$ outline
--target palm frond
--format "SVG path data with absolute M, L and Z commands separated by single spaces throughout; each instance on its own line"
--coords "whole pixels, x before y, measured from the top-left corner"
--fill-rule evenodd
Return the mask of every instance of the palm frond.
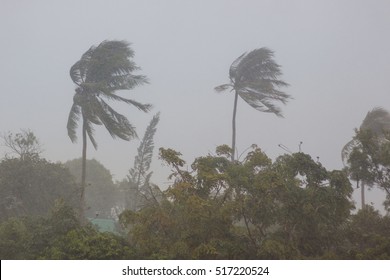
M 86 80 L 88 70 L 92 55 L 93 55 L 95 48 L 93 45 L 92 47 L 85 52 L 82 56 L 80 60 L 75 63 L 71 68 L 70 71 L 70 75 L 72 80 L 75 84 L 80 85 Z
M 118 113 L 105 102 L 101 98 L 99 101 L 100 105 L 98 114 L 100 119 L 112 137 L 114 138 L 118 137 L 124 140 L 129 140 L 135 138 L 137 138 L 137 134 L 135 130 L 135 127 L 131 125 L 126 117 Z
M 235 60 L 233 62 L 230 67 L 229 72 L 229 76 L 232 83 L 235 83 L 237 75 L 237 69 L 240 64 L 245 56 L 246 56 L 247 52 L 245 52 Z
M 71 67 L 70 74 L 73 82 L 80 86 L 83 83 L 96 83 L 103 84 L 112 91 L 119 90 L 131 89 L 136 86 L 148 83 L 146 76 L 142 75 L 135 75 L 131 73 L 140 69 L 131 59 L 134 55 L 133 49 L 129 48 L 130 44 L 124 41 L 103 41 L 100 45 L 91 47 L 86 53 L 84 53 L 80 60 Z
M 87 119 L 84 120 L 85 124 L 86 131 L 89 138 L 95 149 L 96 150 L 98 146 L 96 141 L 94 137 L 94 129 L 92 123 Z
M 68 118 L 67 127 L 68 135 L 71 140 L 73 143 L 77 141 L 77 139 L 76 130 L 78 126 L 78 122 L 80 118 L 80 107 L 76 104 L 74 103 L 71 108 Z
M 134 87 L 149 83 L 148 79 L 143 75 L 133 75 L 129 73 L 125 73 L 118 75 L 112 75 L 111 77 L 107 82 L 108 87 L 113 91 L 120 90 L 126 90 L 133 89 Z
M 274 104 L 273 103 L 274 98 L 272 98 L 261 92 L 258 92 L 252 89 L 248 88 L 238 91 L 239 96 L 247 103 L 252 107 L 257 110 L 263 112 L 269 113 L 273 113 L 279 117 L 283 117 L 283 115 L 280 108 Z
M 218 86 L 213 89 L 218 92 L 222 92 L 232 87 L 232 85 L 230 84 L 225 84 Z
M 86 95 L 84 94 L 83 96 L 81 108 L 82 112 L 84 118 L 88 119 L 88 121 L 96 125 L 102 125 L 98 112 L 100 111 L 100 105 L 97 96 L 95 95 L 89 94 L 91 95 Z
M 124 102 L 124 103 L 135 106 L 138 109 L 144 112 L 148 112 L 151 110 L 152 106 L 151 104 L 143 104 L 131 99 L 127 99 L 107 91 L 105 92 L 104 93 L 104 97 L 108 98 L 106 99 L 111 99 L 111 100 Z
M 348 165 L 348 160 L 354 148 L 358 148 L 360 146 L 360 142 L 358 140 L 354 139 L 353 139 L 346 143 L 342 149 L 341 154 L 342 161 L 345 167 L 346 166 Z
M 259 78 L 274 78 L 281 75 L 280 66 L 274 62 L 273 57 L 273 52 L 267 48 L 259 48 L 261 49 L 256 49 L 248 53 L 240 59 L 242 60 L 237 64 L 235 72 L 235 79 L 236 83 L 240 83 L 248 81 L 253 81 Z

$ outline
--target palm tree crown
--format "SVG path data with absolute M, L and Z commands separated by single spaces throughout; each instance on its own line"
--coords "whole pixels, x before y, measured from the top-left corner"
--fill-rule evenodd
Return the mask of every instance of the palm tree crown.
M 124 98 L 114 93 L 119 90 L 126 90 L 134 88 L 135 86 L 147 83 L 146 77 L 142 75 L 133 75 L 132 72 L 139 69 L 131 59 L 134 53 L 127 42 L 123 41 L 104 41 L 97 46 L 93 46 L 86 52 L 82 56 L 70 69 L 70 75 L 73 81 L 77 86 L 69 116 L 67 126 L 68 134 L 73 143 L 77 140 L 76 131 L 80 117 L 81 115 L 88 136 L 96 150 L 97 144 L 94 138 L 92 125 L 104 125 L 113 138 L 118 137 L 125 140 L 129 140 L 137 136 L 135 129 L 130 123 L 126 117 L 118 113 L 105 102 L 108 100 L 121 101 L 134 106 L 140 110 L 146 112 L 150 110 L 151 105 L 147 104 L 142 104 L 133 100 Z
M 235 97 L 233 113 L 233 128 L 232 151 L 232 160 L 234 160 L 235 146 L 235 122 L 237 103 L 237 97 L 239 96 L 252 107 L 262 112 L 273 113 L 280 117 L 283 116 L 280 108 L 274 104 L 275 101 L 284 103 L 285 105 L 291 96 L 279 90 L 279 88 L 288 86 L 288 84 L 279 79 L 282 73 L 279 65 L 273 60 L 273 51 L 267 48 L 260 48 L 243 54 L 234 61 L 231 65 L 229 72 L 230 83 L 214 87 L 217 92 L 225 91 L 230 88 L 232 92 L 235 91 Z

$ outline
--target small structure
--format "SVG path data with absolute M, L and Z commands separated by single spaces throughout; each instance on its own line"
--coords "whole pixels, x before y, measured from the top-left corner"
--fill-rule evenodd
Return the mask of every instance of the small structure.
M 90 222 L 97 227 L 97 229 L 101 232 L 108 232 L 117 234 L 118 232 L 116 228 L 116 224 L 115 220 L 111 219 L 89 218 Z

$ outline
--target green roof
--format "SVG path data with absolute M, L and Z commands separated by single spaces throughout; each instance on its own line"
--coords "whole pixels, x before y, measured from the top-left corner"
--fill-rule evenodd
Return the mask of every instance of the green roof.
M 93 219 L 89 218 L 90 222 L 97 227 L 100 232 L 106 232 L 117 233 L 116 228 L 115 221 L 111 219 L 99 219 L 97 218 Z

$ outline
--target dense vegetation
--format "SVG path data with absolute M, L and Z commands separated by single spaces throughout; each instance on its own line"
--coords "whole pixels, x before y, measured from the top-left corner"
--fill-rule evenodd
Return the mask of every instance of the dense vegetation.
M 172 169 L 172 184 L 166 191 L 157 191 L 137 209 L 126 209 L 120 214 L 118 234 L 100 232 L 90 223 L 84 224 L 78 219 L 77 209 L 70 206 L 75 200 L 65 200 L 75 185 L 75 179 L 63 165 L 50 163 L 40 158 L 34 165 L 29 159 L 5 158 L 0 163 L 1 176 L 0 187 L 2 198 L 8 196 L 8 200 L 2 199 L 0 231 L 0 258 L 5 259 L 390 259 L 390 217 L 382 215 L 371 207 L 367 206 L 355 214 L 350 213 L 354 208 L 351 198 L 352 188 L 346 171 L 327 170 L 307 154 L 299 153 L 283 155 L 273 161 L 254 145 L 242 161 L 231 161 L 231 149 L 227 145 L 218 147 L 215 154 L 199 157 L 188 167 L 178 151 L 161 148 L 159 155 L 162 161 Z M 106 172 L 107 182 L 107 192 L 112 194 L 104 206 L 102 198 L 90 207 L 116 207 L 123 210 L 126 204 L 121 198 L 126 191 L 123 182 L 109 182 L 110 174 Z M 42 191 L 29 193 L 30 197 L 18 196 L 23 193 L 22 186 L 29 188 L 20 176 L 17 186 L 15 177 L 27 164 L 33 171 L 24 174 L 29 177 L 29 182 L 42 182 Z M 103 195 L 101 186 L 95 192 L 86 191 L 87 201 L 98 193 Z M 102 168 L 96 161 L 91 161 L 91 167 Z M 65 164 L 69 166 L 81 163 L 81 159 Z M 46 203 L 31 203 L 35 198 Z M 3 175 L 6 168 L 10 176 Z M 74 192 L 79 195 L 79 189 Z

